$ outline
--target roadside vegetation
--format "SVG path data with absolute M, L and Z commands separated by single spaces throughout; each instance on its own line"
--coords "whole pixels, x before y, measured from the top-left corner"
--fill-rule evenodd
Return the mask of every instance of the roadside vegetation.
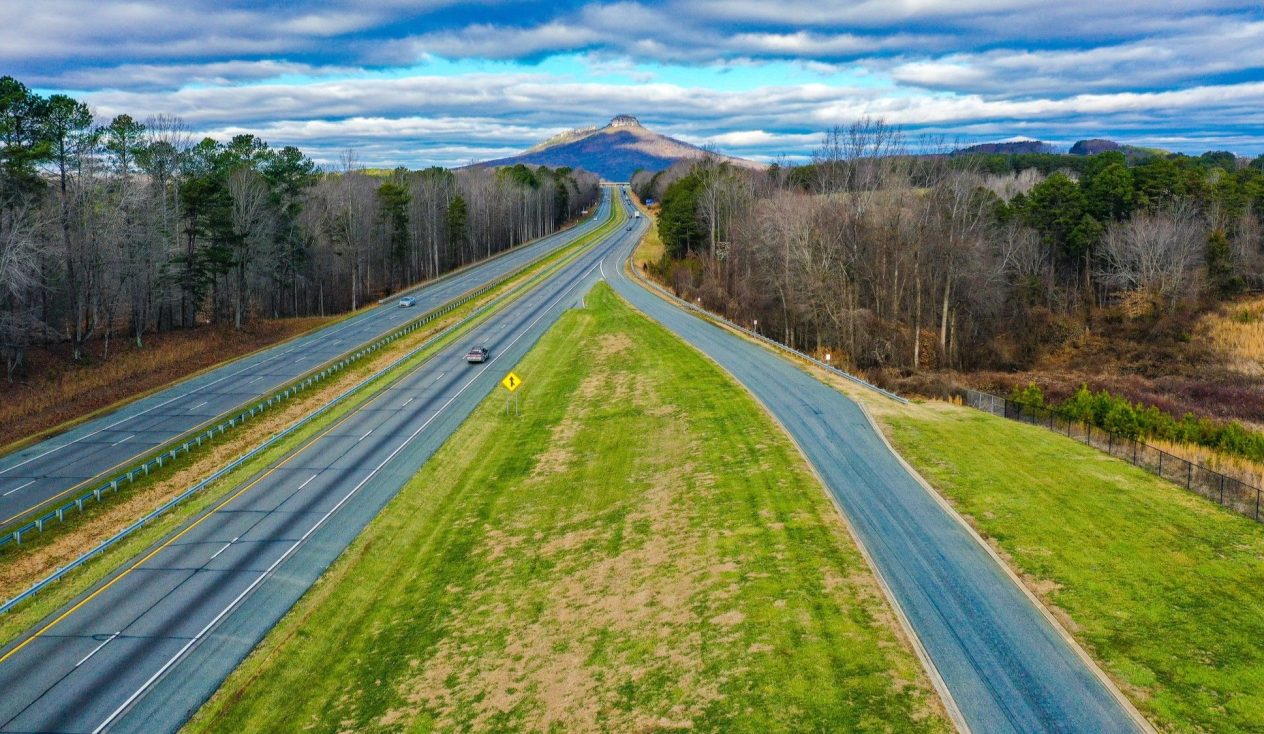
M 393 170 L 387 175 L 367 175 L 349 152 L 334 170 L 322 170 L 296 146 L 274 147 L 253 134 L 241 133 L 224 142 L 195 138 L 182 118 L 164 114 L 142 121 L 124 113 L 99 121 L 85 103 L 63 94 L 42 95 L 11 76 L 0 76 L 0 162 L 0 240 L 6 244 L 0 269 L 0 347 L 7 380 L 41 378 L 46 361 L 26 362 L 27 348 L 45 345 L 65 346 L 54 352 L 72 362 L 109 361 L 123 339 L 142 349 L 152 336 L 175 331 L 204 332 L 210 323 L 240 329 L 262 318 L 327 316 L 355 310 L 406 285 L 428 279 L 565 226 L 598 199 L 598 177 L 568 168 L 526 167 Z
M 297 397 L 190 452 L 188 459 L 171 463 L 97 504 L 85 505 L 85 512 L 68 514 L 65 522 L 50 525 L 44 532 L 29 535 L 21 545 L 8 545 L 0 553 L 0 587 L 9 591 L 3 598 L 11 598 L 124 528 L 222 466 L 419 345 L 494 298 L 537 279 L 617 224 L 617 220 L 583 237 L 574 244 L 535 265 L 523 275 L 477 301 L 465 304 L 436 322 L 381 349 L 319 387 Z M 320 432 L 470 328 L 472 323 L 434 344 L 364 390 L 261 455 L 71 573 L 31 601 L 0 618 L 0 647 L 107 575 L 120 564 L 222 498 L 251 477 L 305 444 Z M 486 319 L 495 309 L 477 320 Z
M 1229 369 L 1248 376 L 1264 377 L 1264 297 L 1255 297 L 1223 305 L 1213 313 L 1204 318 L 1201 329 L 1219 357 L 1225 360 Z
M 26 355 L 29 377 L 12 382 L 0 381 L 0 454 L 14 450 L 18 442 L 25 444 L 49 430 L 60 427 L 123 401 L 130 400 L 211 367 L 272 345 L 329 323 L 330 319 L 318 317 L 260 320 L 240 331 L 225 327 L 167 332 L 149 339 L 143 349 L 125 341 L 115 348 L 112 358 L 105 362 L 86 359 L 77 364 L 69 360 L 68 355 L 53 349 L 33 349 Z
M 660 172 L 639 172 L 630 181 L 634 191 L 662 206 L 657 227 L 666 253 L 650 271 L 680 295 L 740 323 L 760 322 L 761 331 L 800 350 L 824 356 L 898 392 L 940 397 L 963 385 L 1003 395 L 1034 382 L 1055 401 L 1069 398 L 1082 384 L 1172 415 L 1264 426 L 1264 326 L 1259 326 L 1261 299 L 1247 294 L 1264 289 L 1264 155 L 1250 161 L 1219 150 L 1191 156 L 1105 145 L 1079 146 L 1080 154 L 992 154 L 985 147 L 943 155 L 916 155 L 900 130 L 879 120 L 864 120 L 826 133 L 810 164 L 751 172 L 714 159 L 682 162 Z M 1200 445 L 1241 444 L 1238 435 Z
M 904 457 L 936 487 L 1000 553 L 1151 721 L 1164 731 L 1235 732 L 1264 730 L 1264 526 L 1222 509 L 1148 473 L 1056 433 L 939 401 L 899 406 L 858 396 L 868 404 Z
M 840 518 L 786 436 L 720 370 L 597 285 L 584 309 L 570 310 L 515 370 L 523 379 L 520 416 L 506 415 L 501 390 L 487 399 L 198 713 L 186 729 L 196 732 L 281 730 L 444 731 L 948 731 L 940 706 Z

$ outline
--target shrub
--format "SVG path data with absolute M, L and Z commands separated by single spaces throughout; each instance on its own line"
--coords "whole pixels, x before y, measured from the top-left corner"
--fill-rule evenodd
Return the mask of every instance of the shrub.
M 1075 393 L 1059 404 L 1047 405 L 1070 419 L 1090 424 L 1128 438 L 1155 439 L 1202 446 L 1255 461 L 1264 461 L 1264 433 L 1251 430 L 1234 421 L 1220 422 L 1186 413 L 1179 420 L 1169 413 L 1153 405 L 1135 404 L 1106 390 L 1094 393 L 1085 385 L 1081 385 Z M 1045 406 L 1044 394 L 1039 386 L 1032 383 L 1021 389 L 1014 387 L 1010 400 L 1033 406 Z

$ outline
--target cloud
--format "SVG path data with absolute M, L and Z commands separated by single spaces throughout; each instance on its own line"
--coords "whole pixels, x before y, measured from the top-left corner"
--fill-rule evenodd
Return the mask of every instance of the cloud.
M 968 138 L 1029 136 L 1068 141 L 1078 134 L 1172 141 L 1176 147 L 1235 145 L 1242 152 L 1264 151 L 1264 7 L 1236 0 L 896 0 L 691 0 L 533 3 L 516 0 L 322 0 L 297 7 L 286 0 L 127 0 L 44 0 L 0 5 L 0 68 L 41 89 L 72 91 L 92 104 L 103 119 L 125 111 L 140 119 L 161 112 L 181 115 L 201 133 L 224 137 L 244 130 L 325 154 L 350 146 L 381 164 L 461 161 L 515 151 L 559 130 L 629 111 L 667 134 L 753 156 L 806 155 L 822 130 L 866 115 L 881 116 L 915 133 Z

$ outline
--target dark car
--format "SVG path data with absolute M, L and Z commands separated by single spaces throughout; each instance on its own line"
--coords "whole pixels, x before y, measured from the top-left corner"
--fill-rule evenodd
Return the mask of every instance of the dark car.
M 489 355 L 489 351 L 487 347 L 479 346 L 472 349 L 464 356 L 467 363 L 482 363 L 486 361 Z

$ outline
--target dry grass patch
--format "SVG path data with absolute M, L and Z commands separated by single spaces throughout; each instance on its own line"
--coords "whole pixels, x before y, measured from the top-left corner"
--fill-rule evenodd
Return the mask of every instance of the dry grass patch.
M 1257 377 L 1264 377 L 1264 296 L 1222 305 L 1216 312 L 1203 318 L 1200 324 L 1200 332 L 1209 342 L 1217 354 L 1224 359 L 1228 368 L 1245 375 Z

